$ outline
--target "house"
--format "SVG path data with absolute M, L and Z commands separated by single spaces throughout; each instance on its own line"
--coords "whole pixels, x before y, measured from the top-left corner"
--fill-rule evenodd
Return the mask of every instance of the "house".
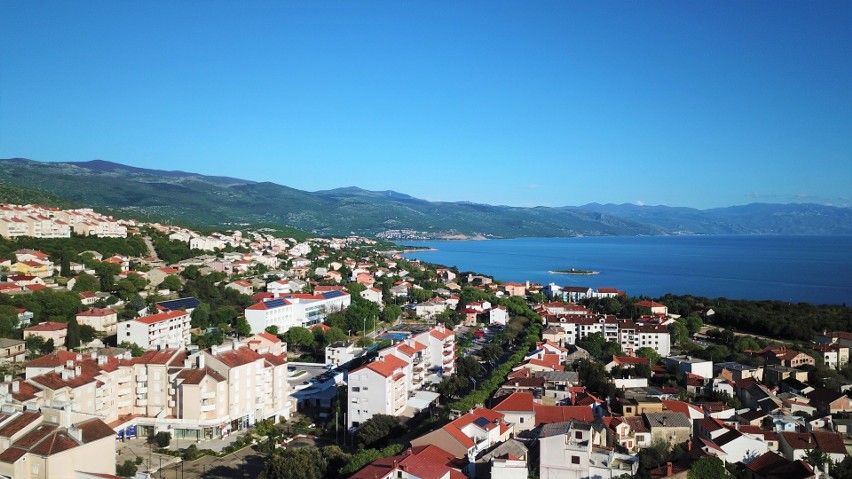
M 340 341 L 329 344 L 325 349 L 325 364 L 328 365 L 339 366 L 347 363 L 356 357 L 357 354 L 361 352 L 361 348 L 355 348 L 354 343 L 351 341 L 347 342 Z
M 418 479 L 422 478 L 437 479 L 466 479 L 465 475 L 456 468 L 456 461 L 453 455 L 437 446 L 430 445 L 428 446 L 411 448 L 396 456 L 377 459 L 351 476 L 350 479 Z
M 675 356 L 665 357 L 664 360 L 667 366 L 676 366 L 683 375 L 691 374 L 708 379 L 714 377 L 713 370 L 713 363 L 712 361 L 694 357 L 680 355 L 682 356 Z
M 651 441 L 660 439 L 672 445 L 688 440 L 692 431 L 692 424 L 689 418 L 683 413 L 666 411 L 657 413 L 647 413 L 643 414 L 645 422 L 651 432 Z
M 636 357 L 627 357 L 613 356 L 611 361 L 605 365 L 606 372 L 611 372 L 615 367 L 619 367 L 623 369 L 631 369 L 640 364 L 648 366 L 650 369 L 650 360 L 646 358 Z
M 506 293 L 510 296 L 525 297 L 527 288 L 526 284 L 524 284 L 513 282 L 508 282 L 503 284 L 504 289 Z
M 788 349 L 784 346 L 779 348 L 767 348 L 764 352 L 764 357 L 767 364 L 776 364 L 788 367 L 796 368 L 807 365 L 814 366 L 815 362 L 814 358 L 802 352 Z
M 498 325 L 505 326 L 508 321 L 508 314 L 507 310 L 505 306 L 498 306 L 489 310 L 489 323 L 492 325 Z
M 235 290 L 241 294 L 247 295 L 251 295 L 253 292 L 253 287 L 251 282 L 244 280 L 238 280 L 227 284 L 226 287 Z
M 468 465 L 464 470 L 470 477 L 476 474 L 476 459 L 490 448 L 507 440 L 512 433 L 512 427 L 503 421 L 503 415 L 495 411 L 484 408 L 476 408 L 470 412 L 433 431 L 411 441 L 412 447 L 435 445 L 460 459 L 467 459 Z
M 52 340 L 55 347 L 64 347 L 67 335 L 67 323 L 55 322 L 49 322 L 40 323 L 33 326 L 29 327 L 24 330 L 24 338 L 32 336 L 40 336 L 45 342 L 51 340 Z
M 833 462 L 842 462 L 848 455 L 843 438 L 840 434 L 831 432 L 811 432 L 807 433 L 791 432 L 779 432 L 779 451 L 787 460 L 794 461 L 804 459 L 807 452 L 812 449 L 818 449 L 827 454 Z
M 186 311 L 177 310 L 148 316 L 118 323 L 117 339 L 119 343 L 126 341 L 137 345 L 145 349 L 150 349 L 159 347 L 166 348 L 183 348 L 190 344 L 190 316 Z
M 115 335 L 117 332 L 117 324 L 118 312 L 113 309 L 107 309 L 96 308 L 76 314 L 77 324 L 90 326 L 96 330 L 103 333 L 107 336 Z
M 0 338 L 0 363 L 6 363 L 10 362 L 17 363 L 25 361 L 26 351 L 26 345 L 25 341 L 6 338 Z
M 592 444 L 592 426 L 588 423 L 573 420 L 566 422 L 548 424 L 542 427 L 539 437 L 540 452 L 539 465 L 539 477 L 546 478 L 575 479 L 600 477 L 613 478 L 621 476 L 634 476 L 638 471 L 639 464 L 638 457 L 607 450 L 594 448 Z
M 744 465 L 744 476 L 748 479 L 773 479 L 777 478 L 792 479 L 817 479 L 814 469 L 804 461 L 800 460 L 796 461 L 791 461 L 786 459 L 780 455 L 773 452 L 766 452 Z
M 843 393 L 822 387 L 818 387 L 804 394 L 809 399 L 810 404 L 814 406 L 819 414 L 834 414 L 840 412 L 845 412 L 852 411 L 852 400 Z
M 382 303 L 383 295 L 381 290 L 376 288 L 371 287 L 366 289 L 360 293 L 361 297 L 367 300 L 381 305 Z
M 650 309 L 652 315 L 668 315 L 667 307 L 663 304 L 648 300 L 644 300 L 642 301 L 636 302 L 634 306 L 640 308 L 644 307 Z
M 837 343 L 833 344 L 816 344 L 813 349 L 822 355 L 824 364 L 830 368 L 837 370 L 849 363 L 849 346 L 842 344 Z
M 514 430 L 518 432 L 530 430 L 536 427 L 536 416 L 534 396 L 531 392 L 519 391 L 499 399 L 499 402 L 491 409 L 504 415 L 504 420 L 508 423 L 513 424 Z

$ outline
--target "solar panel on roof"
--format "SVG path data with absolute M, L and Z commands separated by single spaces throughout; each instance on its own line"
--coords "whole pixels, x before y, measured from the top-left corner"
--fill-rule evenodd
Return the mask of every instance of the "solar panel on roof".
M 481 417 L 479 417 L 473 423 L 477 425 L 484 428 L 490 424 L 490 421 L 485 418 Z
M 193 297 L 189 297 L 187 298 L 180 298 L 175 300 L 165 301 L 157 303 L 160 306 L 170 311 L 181 310 L 193 309 L 199 306 L 200 302 L 197 298 Z
M 286 300 L 281 298 L 276 298 L 278 299 L 273 299 L 265 302 L 264 304 L 269 308 L 272 308 L 284 306 L 288 304 L 289 304 Z
M 344 293 L 340 291 L 334 290 L 335 291 L 330 291 L 322 294 L 323 298 L 328 299 L 334 298 L 337 297 L 344 295 Z

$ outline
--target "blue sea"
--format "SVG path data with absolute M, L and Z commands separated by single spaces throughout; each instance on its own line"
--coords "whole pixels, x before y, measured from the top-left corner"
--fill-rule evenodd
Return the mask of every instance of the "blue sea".
M 502 281 L 553 283 L 565 286 L 615 287 L 632 296 L 658 297 L 667 293 L 758 300 L 767 299 L 818 304 L 852 304 L 852 237 L 822 236 L 733 236 L 584 237 L 568 238 L 528 238 L 505 240 L 465 241 L 399 241 L 403 245 L 426 246 L 436 250 L 410 253 L 407 257 L 490 275 Z M 548 274 L 549 270 L 572 269 L 597 271 L 601 274 L 590 276 Z

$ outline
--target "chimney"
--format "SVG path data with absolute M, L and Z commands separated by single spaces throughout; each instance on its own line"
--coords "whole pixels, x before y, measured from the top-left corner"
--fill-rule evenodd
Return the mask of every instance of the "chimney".
M 81 376 L 81 366 L 76 366 L 74 372 L 75 370 L 75 376 Z
M 671 461 L 670 461 L 666 463 L 666 467 L 667 477 L 672 475 L 673 471 L 673 465 Z
M 98 357 L 98 353 L 93 351 L 91 354 L 91 359 L 95 361 L 97 361 Z
M 203 369 L 205 366 L 205 362 L 204 355 L 203 353 L 198 355 L 198 359 L 197 361 L 198 367 L 199 369 Z
M 69 427 L 67 430 L 69 435 L 78 441 L 82 443 L 83 442 L 82 431 L 81 429 L 74 427 Z
M 66 368 L 73 368 L 74 366 L 74 361 L 72 360 L 67 360 L 66 363 Z
M 82 361 L 83 359 L 83 358 L 82 354 L 77 354 L 76 357 L 76 361 Z
M 20 391 L 20 382 L 18 381 L 16 381 L 12 383 L 12 392 L 15 393 L 19 393 Z

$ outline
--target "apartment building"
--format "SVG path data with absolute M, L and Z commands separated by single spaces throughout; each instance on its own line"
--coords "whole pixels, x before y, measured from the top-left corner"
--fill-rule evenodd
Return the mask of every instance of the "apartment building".
M 31 336 L 37 336 L 42 338 L 45 342 L 52 341 L 55 347 L 64 347 L 65 345 L 67 334 L 67 323 L 46 321 L 24 329 L 23 335 L 25 339 Z
M 87 325 L 93 328 L 97 331 L 109 336 L 117 334 L 118 326 L 118 312 L 113 309 L 94 308 L 93 309 L 81 312 L 76 315 L 77 322 L 81 325 Z
M 31 479 L 73 477 L 80 472 L 95 475 L 111 475 L 115 473 L 115 458 L 116 450 L 115 431 L 101 420 L 72 412 L 66 409 L 44 408 L 39 411 L 22 411 L 1 414 L 3 425 L 0 429 L 0 478 Z
M 117 342 L 129 341 L 145 349 L 160 348 L 183 348 L 190 344 L 190 315 L 184 311 L 178 310 L 148 316 L 118 323 Z
M 408 380 L 406 370 L 410 370 L 410 364 L 402 359 L 392 354 L 387 355 L 350 372 L 348 376 L 348 412 L 347 427 L 356 427 L 371 418 L 376 414 L 383 414 L 397 416 L 403 412 L 407 403 L 408 393 Z
M 254 335 L 261 332 L 270 326 L 276 326 L 281 334 L 293 327 L 309 327 L 321 323 L 328 313 L 344 309 L 351 304 L 351 298 L 348 293 L 334 290 L 315 295 L 303 294 L 289 294 L 259 302 L 245 309 L 245 315 Z

